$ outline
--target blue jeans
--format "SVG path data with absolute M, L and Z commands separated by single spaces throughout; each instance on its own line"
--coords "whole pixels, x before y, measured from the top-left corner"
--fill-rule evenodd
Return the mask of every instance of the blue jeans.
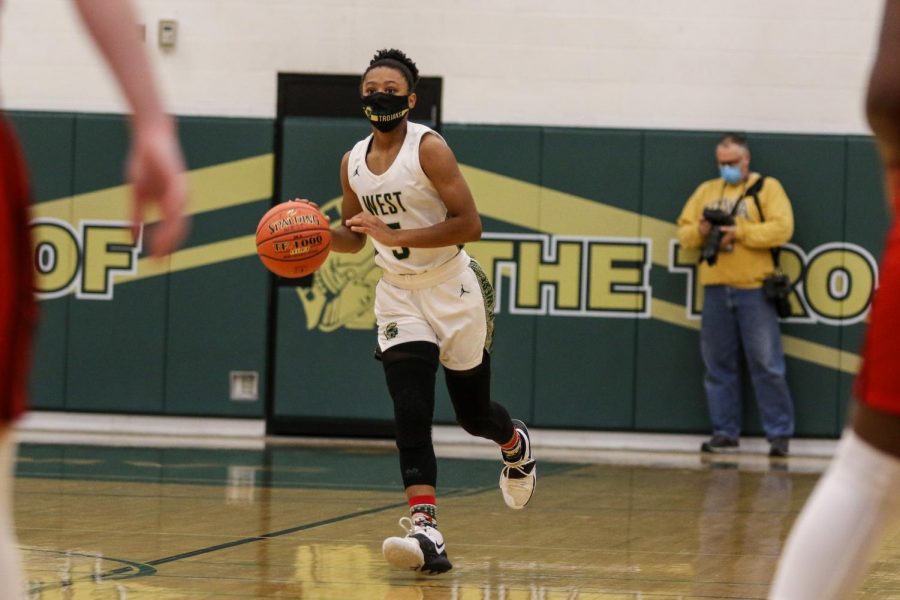
M 704 381 L 713 434 L 735 439 L 739 438 L 742 426 L 740 349 L 743 349 L 766 436 L 770 440 L 780 437 L 792 437 L 794 430 L 793 406 L 785 376 L 785 362 L 778 320 L 773 304 L 766 299 L 761 289 L 742 289 L 719 285 L 705 286 L 701 331 L 701 351 L 706 370 Z

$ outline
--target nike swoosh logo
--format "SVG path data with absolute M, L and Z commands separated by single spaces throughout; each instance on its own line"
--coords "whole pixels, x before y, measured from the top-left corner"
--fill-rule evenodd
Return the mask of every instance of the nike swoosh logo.
M 439 545 L 435 545 L 435 547 L 437 554 L 441 554 L 444 552 L 445 546 L 446 545 L 443 544 Z

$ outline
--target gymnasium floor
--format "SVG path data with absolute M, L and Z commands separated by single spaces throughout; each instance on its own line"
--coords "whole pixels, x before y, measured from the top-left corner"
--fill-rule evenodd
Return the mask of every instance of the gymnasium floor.
M 740 456 L 705 461 L 698 453 L 595 451 L 552 453 L 540 461 L 537 496 L 524 512 L 506 509 L 496 485 L 500 463 L 483 447 L 440 446 L 439 522 L 455 569 L 432 578 L 388 568 L 379 554 L 382 538 L 402 533 L 396 522 L 405 513 L 393 447 L 388 443 L 266 444 L 254 449 L 119 447 L 27 442 L 20 445 L 15 506 L 20 544 L 24 552 L 32 599 L 296 598 L 309 600 L 575 600 L 727 598 L 764 598 L 784 536 L 824 465 L 825 458 L 774 460 L 747 451 Z M 900 536 L 895 533 L 870 572 L 860 599 L 900 598 Z

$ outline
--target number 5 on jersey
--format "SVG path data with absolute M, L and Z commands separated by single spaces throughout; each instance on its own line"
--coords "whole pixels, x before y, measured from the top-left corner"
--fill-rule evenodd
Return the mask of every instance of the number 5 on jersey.
M 398 260 L 402 260 L 408 258 L 410 255 L 410 251 L 408 247 L 401 247 L 399 251 L 397 250 L 393 250 L 392 253 Z M 387 225 L 392 229 L 401 229 L 400 223 L 388 223 Z

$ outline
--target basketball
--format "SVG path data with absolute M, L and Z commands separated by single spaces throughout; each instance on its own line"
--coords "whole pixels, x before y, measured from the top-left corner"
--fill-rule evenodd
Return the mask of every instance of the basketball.
M 256 243 L 258 256 L 267 269 L 278 276 L 286 278 L 298 278 L 312 274 L 322 265 L 329 253 L 331 242 L 331 233 L 328 221 L 318 208 L 310 203 L 299 201 L 288 201 L 279 204 L 267 211 L 260 221 L 256 231 Z

